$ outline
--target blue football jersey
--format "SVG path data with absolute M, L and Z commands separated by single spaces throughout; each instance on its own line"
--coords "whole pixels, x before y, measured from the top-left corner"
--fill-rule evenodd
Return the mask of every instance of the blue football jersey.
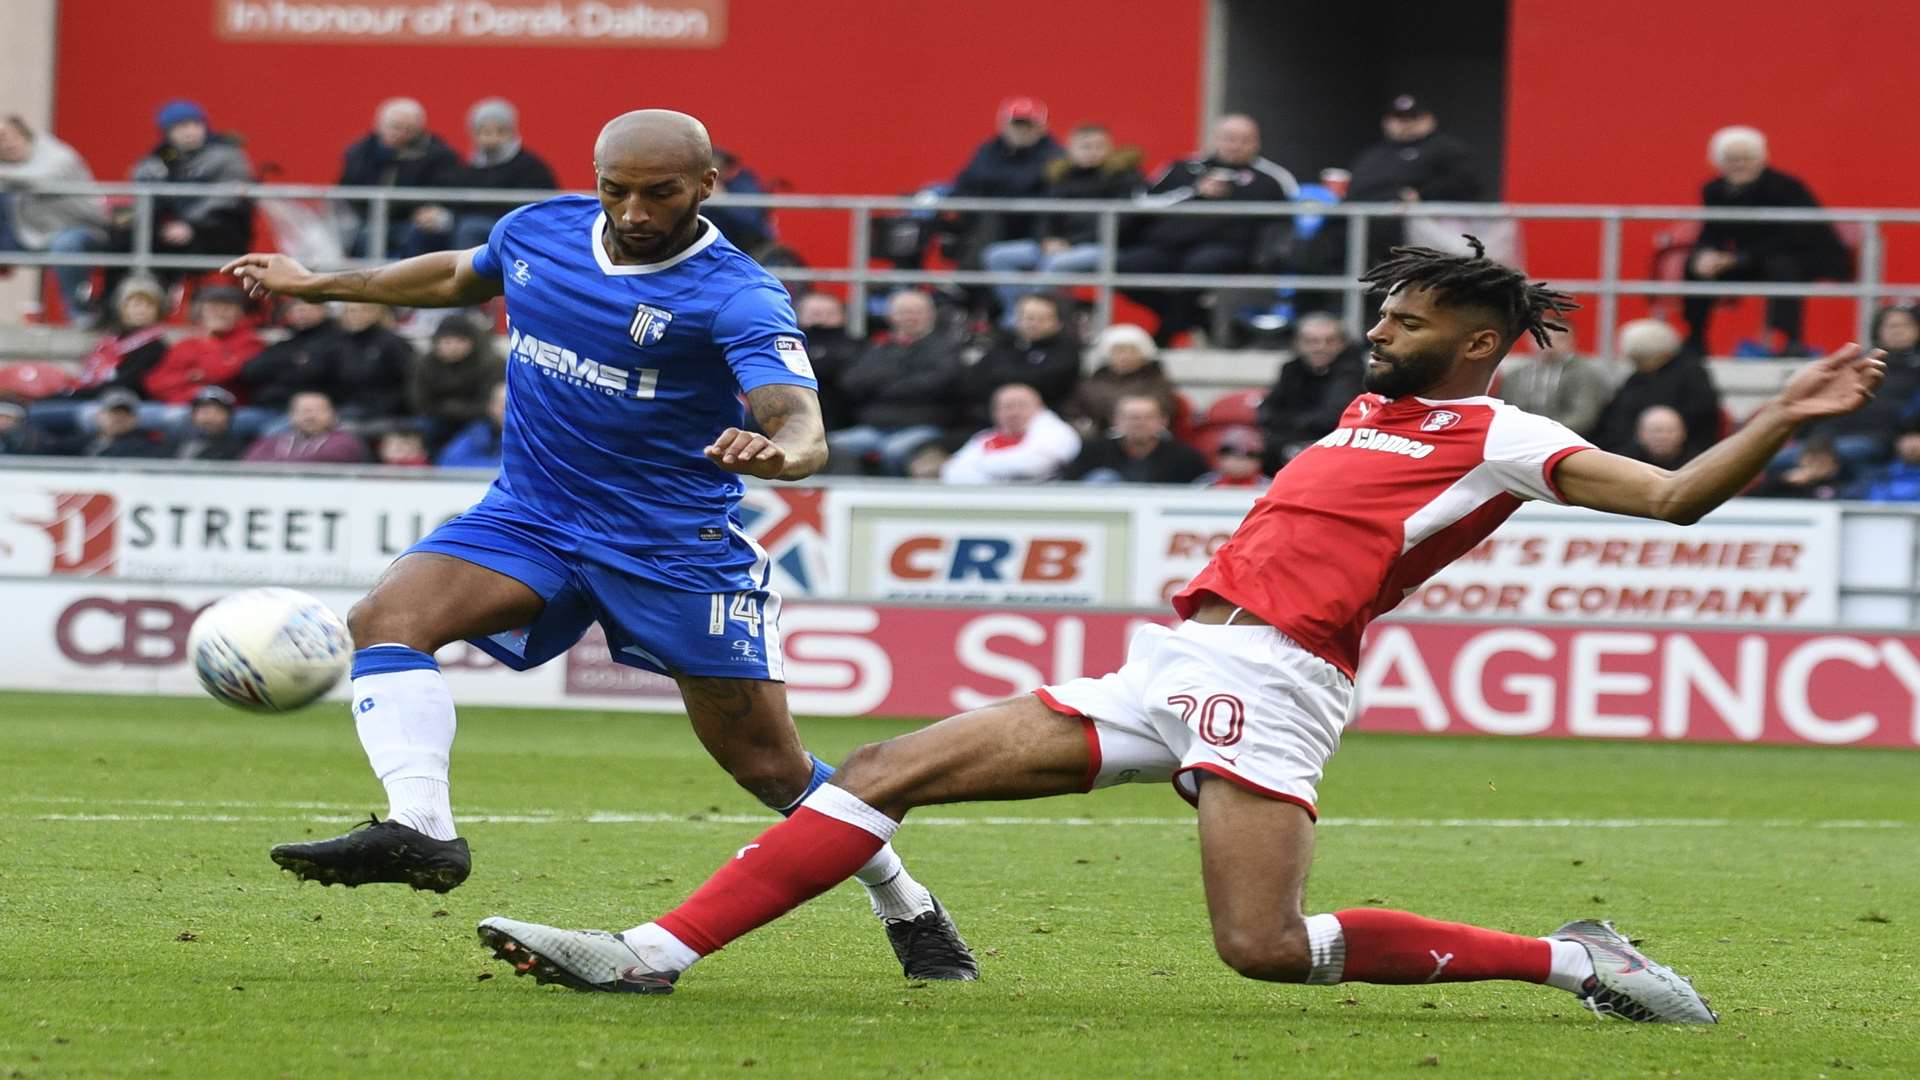
M 773 383 L 817 387 L 785 287 L 707 223 L 699 241 L 659 264 L 614 265 L 600 241 L 605 219 L 597 199 L 564 195 L 515 210 L 500 220 L 472 262 L 477 273 L 502 280 L 509 322 L 508 390 L 500 472 L 483 504 L 507 504 L 536 515 L 571 537 L 586 555 L 645 572 L 663 562 L 687 569 L 739 549 L 733 512 L 744 490 L 740 478 L 709 463 L 702 451 L 726 427 L 743 425 L 742 392 Z

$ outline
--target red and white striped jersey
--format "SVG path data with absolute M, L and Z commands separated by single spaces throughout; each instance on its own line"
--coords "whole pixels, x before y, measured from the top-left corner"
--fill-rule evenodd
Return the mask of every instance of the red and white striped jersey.
M 1350 675 L 1356 670 L 1362 633 L 1371 620 L 1391 609 L 1430 575 L 1479 544 L 1527 499 L 1562 502 L 1551 476 L 1560 459 L 1592 445 L 1564 426 L 1489 397 L 1443 400 L 1363 394 L 1348 406 L 1337 429 L 1295 457 L 1277 476 L 1225 545 L 1172 602 L 1181 617 L 1188 617 L 1206 592 L 1251 612 Z

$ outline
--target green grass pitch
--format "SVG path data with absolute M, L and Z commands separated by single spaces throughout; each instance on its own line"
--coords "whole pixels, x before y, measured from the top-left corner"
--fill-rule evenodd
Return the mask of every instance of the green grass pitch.
M 514 978 L 477 945 L 473 923 L 489 914 L 621 929 L 677 901 L 767 820 L 702 754 L 680 719 L 649 715 L 465 709 L 454 760 L 455 803 L 477 856 L 474 877 L 446 897 L 387 887 L 329 890 L 284 878 L 264 856 L 274 841 L 329 834 L 381 800 L 341 706 L 278 717 L 247 717 L 198 700 L 0 694 L 0 1078 L 434 1076 L 1136 1076 L 1806 1077 L 1920 1074 L 1920 758 L 1911 753 L 1352 736 L 1327 776 L 1312 910 L 1377 903 L 1536 934 L 1576 916 L 1606 915 L 1697 982 L 1724 1016 L 1717 1029 L 1684 1029 L 1597 1022 L 1564 993 L 1520 984 L 1307 988 L 1245 982 L 1215 960 L 1207 933 L 1191 814 L 1167 787 L 1145 785 L 1080 798 L 935 810 L 898 837 L 909 866 L 946 901 L 983 962 L 979 984 L 921 985 L 904 982 L 856 886 L 848 885 L 699 965 L 671 998 L 580 995 Z M 805 721 L 808 743 L 829 759 L 905 725 L 871 721 Z

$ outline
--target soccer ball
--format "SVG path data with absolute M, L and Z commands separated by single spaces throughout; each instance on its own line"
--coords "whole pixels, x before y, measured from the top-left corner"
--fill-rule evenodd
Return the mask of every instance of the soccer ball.
M 353 648 L 345 623 L 327 607 L 309 594 L 286 588 L 257 588 L 231 594 L 205 609 L 191 627 L 187 652 L 201 685 L 215 698 L 241 709 L 259 712 L 280 712 L 300 708 L 321 696 L 347 672 Z

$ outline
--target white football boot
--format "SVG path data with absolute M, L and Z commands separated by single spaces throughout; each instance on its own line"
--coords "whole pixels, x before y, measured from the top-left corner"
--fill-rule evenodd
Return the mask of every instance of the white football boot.
M 1702 1024 L 1718 1023 L 1716 1015 L 1688 979 L 1642 954 L 1607 921 L 1582 920 L 1568 923 L 1551 934 L 1548 938 L 1576 943 L 1586 948 L 1596 973 L 1587 979 L 1579 995 L 1582 1002 L 1599 1017 L 1613 1016 L 1632 1021 Z

